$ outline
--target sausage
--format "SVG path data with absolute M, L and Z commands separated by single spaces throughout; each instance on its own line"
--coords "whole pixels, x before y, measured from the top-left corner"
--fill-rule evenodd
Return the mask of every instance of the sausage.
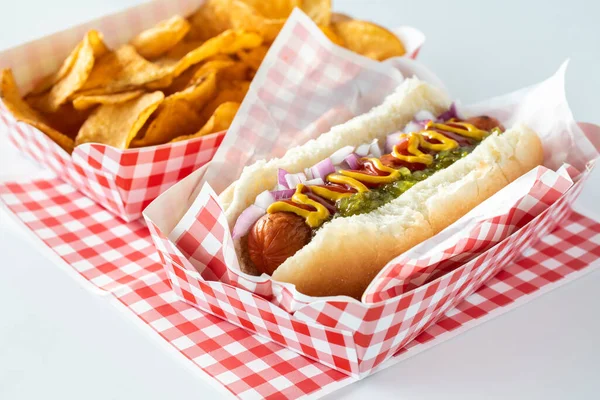
M 465 122 L 469 123 L 475 126 L 476 128 L 487 131 L 491 131 L 494 128 L 499 128 L 502 132 L 505 130 L 501 123 L 496 119 L 492 117 L 487 116 L 483 115 L 485 116 L 480 116 L 468 118 Z
M 274 212 L 276 213 L 267 214 L 260 218 L 254 225 L 248 235 L 248 253 L 252 262 L 260 273 L 266 273 L 270 275 L 288 258 L 292 256 L 309 242 L 312 236 L 312 230 L 305 222 L 304 218 L 289 212 Z

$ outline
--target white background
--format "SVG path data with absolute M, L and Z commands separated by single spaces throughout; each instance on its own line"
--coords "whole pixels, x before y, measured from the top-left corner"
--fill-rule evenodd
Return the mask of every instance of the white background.
M 118 399 L 213 398 L 219 394 L 160 347 L 100 296 L 94 295 L 45 258 L 5 216 L 0 214 L 0 399 Z M 595 272 L 415 357 L 330 395 L 334 399 L 361 399 L 367 397 L 413 399 L 591 399 L 600 397 L 600 272 Z M 600 63 L 600 7 L 589 1 L 452 1 L 334 0 L 335 10 L 391 27 L 407 23 L 424 31 L 428 39 L 419 57 L 443 79 L 452 94 L 466 103 L 535 83 L 551 75 L 566 57 L 572 58 L 567 77 L 567 95 L 577 120 L 599 123 Z M 0 0 L 0 50 L 142 2 L 138 0 Z M 0 137 L 0 179 L 30 173 L 36 168 L 16 154 L 4 137 Z

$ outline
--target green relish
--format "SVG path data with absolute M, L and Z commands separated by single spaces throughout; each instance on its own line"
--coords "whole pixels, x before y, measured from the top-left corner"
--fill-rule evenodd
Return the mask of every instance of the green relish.
M 455 162 L 471 153 L 476 145 L 457 147 L 451 150 L 438 152 L 434 156 L 433 163 L 423 170 L 413 172 L 409 175 L 404 175 L 397 181 L 380 186 L 367 192 L 357 193 L 351 196 L 343 198 L 337 201 L 337 212 L 335 216 L 345 217 L 367 213 L 376 209 L 385 204 L 390 202 L 404 193 L 418 182 L 426 179 L 437 171 L 447 168 Z

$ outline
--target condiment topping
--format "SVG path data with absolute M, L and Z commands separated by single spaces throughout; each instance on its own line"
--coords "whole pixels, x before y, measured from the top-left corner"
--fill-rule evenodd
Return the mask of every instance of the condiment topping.
M 271 204 L 267 210 L 269 214 L 277 212 L 292 212 L 306 219 L 306 223 L 312 228 L 317 228 L 331 215 L 327 209 L 327 208 L 318 202 L 310 199 L 307 195 L 302 193 L 306 185 L 298 183 L 296 191 L 292 197 L 292 202 L 286 201 L 278 201 Z M 314 208 L 314 210 L 309 210 L 305 207 L 299 206 L 293 203 Z
M 334 215 L 323 205 L 334 204 L 328 208 L 337 210 L 335 215 L 346 216 L 359 214 L 371 211 L 399 196 L 419 181 L 427 178 L 438 170 L 445 168 L 470 153 L 479 142 L 489 135 L 489 131 L 480 129 L 472 123 L 462 122 L 453 118 L 443 123 L 428 121 L 423 131 L 399 134 L 400 142 L 393 146 L 391 154 L 377 158 L 373 157 L 360 159 L 356 169 L 341 169 L 326 176 L 324 185 L 307 186 L 299 183 L 291 200 L 282 200 L 272 203 L 267 210 L 268 213 L 283 212 L 291 212 L 304 218 L 309 227 L 317 228 Z M 323 204 L 307 197 L 308 191 L 324 200 Z M 501 132 L 500 123 L 491 132 Z

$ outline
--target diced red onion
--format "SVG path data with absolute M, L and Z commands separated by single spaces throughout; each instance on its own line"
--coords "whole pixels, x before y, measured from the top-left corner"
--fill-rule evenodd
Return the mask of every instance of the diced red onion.
M 261 193 L 256 197 L 254 205 L 255 205 L 265 210 L 276 200 L 271 192 L 267 191 L 265 191 Z
M 310 192 L 306 194 L 309 198 L 321 204 L 328 209 L 328 210 L 332 215 L 335 214 L 336 210 L 335 206 L 332 205 L 325 200 L 319 196 L 318 196 L 313 193 Z
M 275 201 L 283 200 L 285 199 L 289 199 L 294 195 L 295 191 L 295 189 L 286 189 L 282 190 L 272 191 L 270 193 Z
M 358 156 L 363 157 L 367 156 L 369 152 L 370 146 L 370 144 L 368 143 L 360 145 L 356 148 L 355 152 Z
M 381 157 L 381 150 L 377 139 L 374 139 L 371 143 L 369 149 L 369 151 L 368 155 L 374 157 L 378 158 Z
M 314 178 L 316 179 L 307 180 L 305 183 L 305 185 L 309 186 L 314 185 L 324 185 L 324 180 L 320 178 Z
M 420 121 L 412 121 L 407 124 L 403 130 L 404 133 L 418 132 L 424 129 L 426 124 L 429 120 L 422 120 Z
M 393 147 L 397 144 L 401 142 L 401 136 L 402 132 L 397 132 L 390 134 L 386 137 L 385 150 L 386 153 L 392 153 L 393 149 Z
M 329 157 L 333 165 L 337 165 L 343 162 L 344 159 L 355 150 L 353 146 L 346 146 L 334 152 L 330 157 Z
M 288 172 L 283 169 L 279 168 L 278 171 L 278 183 L 280 186 L 281 187 L 286 188 L 290 188 L 290 187 L 287 183 L 285 178 L 288 173 Z
M 359 161 L 359 157 L 354 153 L 350 153 L 344 160 L 348 165 L 350 169 L 355 170 L 359 169 L 360 168 Z
M 249 207 L 240 214 L 233 229 L 232 235 L 233 239 L 237 239 L 247 234 L 248 232 L 256 222 L 259 219 L 266 213 L 266 210 L 253 204 L 249 206 Z
M 459 118 L 458 115 L 457 109 L 455 103 L 453 102 L 450 107 L 447 111 L 439 115 L 437 119 L 443 122 L 448 120 L 452 118 Z
M 312 175 L 313 179 L 319 178 L 324 179 L 328 175 L 335 172 L 335 168 L 330 158 L 321 161 L 312 167 L 310 168 Z
M 426 110 L 421 110 L 414 115 L 414 121 L 426 121 L 435 120 L 436 118 L 432 113 Z
M 307 180 L 306 175 L 303 173 L 298 173 L 294 174 L 288 174 L 285 176 L 285 180 L 288 186 L 288 188 L 295 188 L 298 184 L 303 183 Z

